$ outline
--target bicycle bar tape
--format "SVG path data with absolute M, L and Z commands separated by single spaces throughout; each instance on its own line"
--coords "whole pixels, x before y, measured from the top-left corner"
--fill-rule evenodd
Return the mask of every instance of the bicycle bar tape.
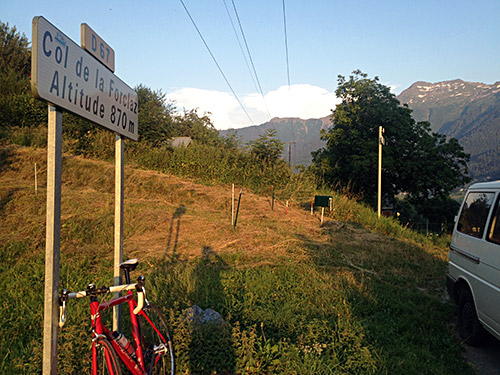
M 133 312 L 136 316 L 143 308 L 144 304 L 144 292 L 142 291 L 137 293 L 137 306 L 133 311 Z

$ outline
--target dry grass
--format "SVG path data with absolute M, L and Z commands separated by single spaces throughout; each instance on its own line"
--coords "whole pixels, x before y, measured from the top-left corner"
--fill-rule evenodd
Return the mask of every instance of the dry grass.
M 273 261 L 292 254 L 299 259 L 306 255 L 295 246 L 301 236 L 319 238 L 323 237 L 318 218 L 296 206 L 289 207 L 287 215 L 284 202 L 276 201 L 272 211 L 270 198 L 255 195 L 243 189 L 236 230 L 231 225 L 231 186 L 212 186 L 198 184 L 188 180 L 156 172 L 130 168 L 126 166 L 125 175 L 124 251 L 131 257 L 175 258 L 179 260 L 188 260 L 200 256 L 203 248 L 209 247 L 218 253 L 236 253 L 246 258 Z M 98 228 L 91 225 L 88 229 L 108 237 L 107 243 L 112 254 L 114 202 L 114 166 L 110 163 L 65 155 L 63 161 L 61 214 L 63 239 L 65 230 L 75 220 L 82 221 L 105 217 L 100 223 L 109 226 Z M 12 220 L 25 220 L 26 216 L 15 209 L 16 200 L 25 208 L 23 200 L 32 198 L 35 208 L 31 218 L 41 230 L 45 219 L 46 151 L 12 147 L 9 150 L 8 165 L 1 170 L 2 187 L 8 190 L 2 193 L 1 199 L 9 202 L 10 211 L 15 215 Z M 72 240 L 61 242 L 62 251 L 78 251 L 69 247 L 76 245 Z M 34 191 L 34 166 L 37 162 L 38 195 Z M 12 239 L 4 233 L 0 235 L 0 243 Z M 237 187 L 236 192 L 236 205 L 239 191 Z M 32 231 L 32 226 L 26 226 L 28 231 Z M 15 233 L 21 237 L 27 233 Z

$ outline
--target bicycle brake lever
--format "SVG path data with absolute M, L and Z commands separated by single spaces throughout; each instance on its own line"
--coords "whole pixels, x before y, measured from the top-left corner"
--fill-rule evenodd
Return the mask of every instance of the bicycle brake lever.
M 149 301 L 147 300 L 146 291 L 144 287 L 142 288 L 143 290 L 144 296 L 145 306 L 149 306 Z
M 66 303 L 69 297 L 68 296 L 68 291 L 65 289 L 63 289 L 60 297 L 59 298 L 60 311 L 59 322 L 59 326 L 61 329 L 64 325 L 66 321 Z
M 60 307 L 59 327 L 62 329 L 66 321 L 66 300 L 63 299 L 62 301 L 62 305 Z
M 136 290 L 143 293 L 145 303 L 145 307 L 149 305 L 149 300 L 148 302 L 145 288 L 145 277 L 142 275 L 138 277 L 137 281 L 137 285 Z

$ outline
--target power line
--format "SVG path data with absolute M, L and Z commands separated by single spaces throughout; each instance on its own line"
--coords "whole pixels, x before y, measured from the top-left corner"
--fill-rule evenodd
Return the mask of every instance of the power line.
M 231 0 L 233 5 L 233 6 L 237 19 L 243 39 L 245 44 L 250 61 L 255 75 L 256 80 L 258 84 L 259 90 L 263 99 L 269 118 L 271 118 L 270 112 L 266 102 L 256 70 L 248 45 L 242 26 L 237 10 L 235 4 L 234 0 Z
M 288 85 L 290 91 L 290 80 L 289 61 L 288 47 L 287 28 L 286 17 L 285 4 L 285 0 L 282 0 L 283 13 L 284 29 L 285 46 L 286 54 L 286 61 L 287 71 Z
M 241 52 L 246 64 L 248 70 L 256 90 L 257 91 L 259 90 L 253 74 L 252 73 L 248 60 L 246 56 L 235 26 L 228 7 L 226 1 L 227 0 L 223 0 L 224 5 L 229 18 L 235 35 L 239 45 L 240 49 Z
M 193 18 L 187 8 L 183 0 L 180 1 L 184 8 L 186 12 L 197 32 L 204 44 L 213 60 L 231 91 L 248 118 L 253 125 L 255 125 L 253 121 L 240 100 L 232 87 L 223 71 L 212 52 L 204 38 L 201 32 L 197 26 Z
M 287 73 L 288 85 L 289 97 L 291 101 L 291 88 L 290 77 L 289 60 L 288 45 L 287 28 L 286 15 L 285 0 L 282 0 L 283 17 L 284 31 L 285 50 L 286 54 L 286 61 Z M 295 133 L 293 124 L 293 120 L 289 120 L 291 121 L 291 125 L 292 141 L 295 146 Z

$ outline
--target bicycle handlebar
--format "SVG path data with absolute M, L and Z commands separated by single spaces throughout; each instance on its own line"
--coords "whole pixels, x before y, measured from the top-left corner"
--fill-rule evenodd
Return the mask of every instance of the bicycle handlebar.
M 145 296 L 144 281 L 144 277 L 142 276 L 138 278 L 138 283 L 128 284 L 106 287 L 105 285 L 97 290 L 94 284 L 89 284 L 87 291 L 69 292 L 64 289 L 59 299 L 60 305 L 59 327 L 61 328 L 64 326 L 66 319 L 66 302 L 70 299 L 94 296 L 102 294 L 119 292 L 123 291 L 136 289 L 137 293 L 137 306 L 133 311 L 137 316 L 144 307 Z

